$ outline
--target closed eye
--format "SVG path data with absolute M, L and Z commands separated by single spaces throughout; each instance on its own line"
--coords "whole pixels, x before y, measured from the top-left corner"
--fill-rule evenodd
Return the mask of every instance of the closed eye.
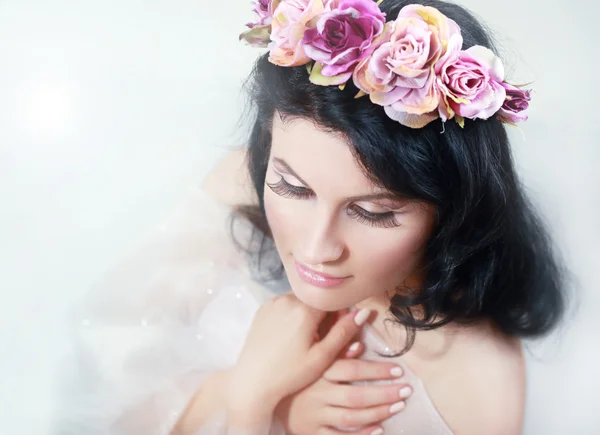
M 292 185 L 285 181 L 286 180 L 282 177 L 277 183 L 272 184 L 266 183 L 269 188 L 275 193 L 283 197 L 290 198 L 307 199 L 315 194 L 309 189 L 304 187 Z
M 394 212 L 374 213 L 368 211 L 356 205 L 353 205 L 348 208 L 347 212 L 349 216 L 354 218 L 359 222 L 368 224 L 376 227 L 389 228 L 400 226 L 396 219 L 396 215 Z
M 393 212 L 377 213 L 370 212 L 357 205 L 353 204 L 347 208 L 347 215 L 359 222 L 375 227 L 388 228 L 396 227 L 400 225 L 396 219 L 396 213 Z M 306 187 L 296 186 L 286 182 L 282 176 L 277 183 L 266 183 L 271 190 L 278 195 L 286 198 L 297 199 L 307 199 L 314 196 L 314 192 Z

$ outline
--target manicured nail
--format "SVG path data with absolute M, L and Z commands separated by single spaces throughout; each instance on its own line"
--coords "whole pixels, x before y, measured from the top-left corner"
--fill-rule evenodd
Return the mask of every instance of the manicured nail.
M 348 350 L 351 352 L 357 351 L 361 343 L 357 342 L 354 342 L 349 348 Z
M 390 371 L 391 375 L 396 377 L 400 377 L 403 375 L 403 371 L 401 367 L 393 367 Z
M 406 398 L 410 396 L 412 392 L 412 388 L 407 386 L 400 389 L 399 394 L 400 398 Z
M 355 315 L 354 320 L 356 324 L 356 325 L 361 326 L 365 323 L 368 318 L 370 314 L 370 310 L 366 308 L 362 308 L 364 309 L 359 310 L 357 314 Z
M 394 414 L 401 411 L 405 408 L 405 402 L 403 401 L 399 402 L 398 402 L 390 406 L 389 411 L 390 413 Z
M 371 435 L 382 435 L 384 432 L 382 428 L 379 428 L 375 429 L 372 433 L 371 431 Z

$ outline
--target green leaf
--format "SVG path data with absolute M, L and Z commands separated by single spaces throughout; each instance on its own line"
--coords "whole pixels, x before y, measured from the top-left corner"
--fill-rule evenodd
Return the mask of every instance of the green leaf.
M 354 99 L 358 99 L 367 95 L 368 95 L 368 94 L 361 90 L 359 90 L 359 92 L 355 95 Z
M 272 26 L 269 25 L 265 26 L 258 26 L 248 30 L 239 35 L 239 41 L 244 40 L 249 44 L 253 46 L 262 47 L 267 47 L 270 41 L 271 27 Z
M 457 114 L 455 115 L 455 119 L 458 124 L 461 128 L 464 128 L 465 122 L 463 117 Z

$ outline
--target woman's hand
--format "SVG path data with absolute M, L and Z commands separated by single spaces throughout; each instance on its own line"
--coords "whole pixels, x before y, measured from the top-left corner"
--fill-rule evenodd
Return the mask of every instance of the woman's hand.
M 242 425 L 265 420 L 270 415 L 281 400 L 313 383 L 322 376 L 357 333 L 370 314 L 368 309 L 342 315 L 324 337 L 319 340 L 319 327 L 327 313 L 305 305 L 291 292 L 267 302 L 258 310 L 237 363 L 230 373 L 227 403 L 230 415 L 235 415 L 237 422 Z
M 351 359 L 361 354 L 359 343 L 355 343 L 343 358 L 336 360 L 320 379 L 306 388 L 283 399 L 278 406 L 275 413 L 284 426 L 287 435 L 339 435 L 348 433 L 333 428 L 342 428 L 346 429 L 360 427 L 361 429 L 352 433 L 356 435 L 368 435 L 382 433 L 382 428 L 377 424 L 404 409 L 404 401 L 412 393 L 412 389 L 405 383 L 396 383 L 391 385 L 377 386 L 351 385 L 346 383 L 359 381 L 397 379 L 403 375 L 401 368 L 393 363 L 366 361 Z

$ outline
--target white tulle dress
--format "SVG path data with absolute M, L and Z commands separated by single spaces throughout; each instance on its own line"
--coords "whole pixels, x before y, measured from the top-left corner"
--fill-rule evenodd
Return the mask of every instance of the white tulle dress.
M 284 282 L 274 287 L 261 285 L 251 278 L 245 256 L 236 250 L 231 240 L 228 223 L 230 210 L 198 191 L 134 253 L 124 260 L 90 291 L 83 302 L 75 308 L 73 329 L 77 357 L 66 364 L 57 395 L 57 415 L 54 435 L 168 435 L 208 373 L 234 365 L 243 344 L 254 314 L 262 302 L 280 292 L 288 291 Z M 451 431 L 433 405 L 422 382 L 410 370 L 401 358 L 393 358 L 406 372 L 401 382 L 408 382 L 414 390 L 404 410 L 383 423 L 386 435 L 452 435 Z M 362 338 L 367 350 L 361 358 L 375 360 L 391 360 L 380 356 L 388 350 L 372 329 L 366 326 Z M 198 435 L 227 435 L 221 415 L 199 430 Z M 264 435 L 286 434 L 280 423 L 275 420 Z

